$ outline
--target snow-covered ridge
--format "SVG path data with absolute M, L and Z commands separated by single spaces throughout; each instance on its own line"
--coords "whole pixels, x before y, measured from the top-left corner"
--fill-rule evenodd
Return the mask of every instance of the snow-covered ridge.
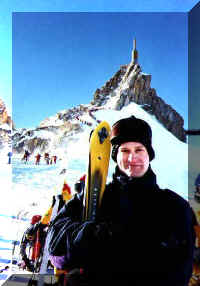
M 147 112 L 154 115 L 163 125 L 168 130 L 173 134 L 179 139 L 184 142 L 186 142 L 186 136 L 184 128 L 184 121 L 181 115 L 176 112 L 176 110 L 166 103 L 165 103 L 163 99 L 157 95 L 156 89 L 151 87 L 151 75 L 143 72 L 141 66 L 137 63 L 132 62 L 127 65 L 121 66 L 119 71 L 108 81 L 102 87 L 97 89 L 94 94 L 94 100 L 90 103 L 100 106 L 104 105 L 112 97 L 114 98 L 112 108 L 118 110 L 122 110 L 120 109 L 132 102 L 136 103 L 143 107 Z
M 116 121 L 127 116 L 134 115 L 147 121 L 151 125 L 153 133 L 153 145 L 156 153 L 156 157 L 152 164 L 158 175 L 158 180 L 162 187 L 166 188 L 175 189 L 175 191 L 187 198 L 188 196 L 188 155 L 187 144 L 180 141 L 172 134 L 163 127 L 154 116 L 149 114 L 136 104 L 132 103 L 118 111 L 110 109 L 110 102 L 108 101 L 106 105 L 102 108 L 93 112 L 97 120 L 107 120 L 111 126 Z M 57 153 L 59 149 L 60 158 L 66 156 L 71 160 L 78 160 L 82 162 L 81 165 L 85 162 L 87 162 L 89 135 L 92 129 L 96 126 L 97 122 L 91 117 L 89 112 L 87 111 L 78 116 L 78 118 L 73 118 L 70 122 L 71 126 L 78 126 L 77 129 L 73 129 L 66 131 L 66 129 L 62 130 L 59 127 L 54 130 L 47 128 L 43 130 L 29 130 L 29 135 L 27 135 L 27 130 L 23 130 L 22 137 L 24 136 L 23 140 L 30 143 L 30 140 L 35 140 L 36 136 L 48 142 L 48 147 L 43 150 L 38 147 L 32 153 L 40 151 L 42 153 L 48 151 L 51 153 Z M 112 169 L 109 174 L 110 178 L 113 168 Z M 29 147 L 28 143 L 24 146 Z

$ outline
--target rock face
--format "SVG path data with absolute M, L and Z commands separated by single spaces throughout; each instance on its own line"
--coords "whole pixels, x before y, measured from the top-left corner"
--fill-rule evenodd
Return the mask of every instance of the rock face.
M 24 150 L 28 150 L 32 154 L 36 153 L 34 152 L 44 153 L 48 151 L 57 147 L 60 147 L 70 135 L 75 134 L 82 131 L 82 129 L 79 123 L 70 121 L 65 119 L 65 115 L 67 118 L 68 111 L 60 113 L 57 113 L 54 117 L 43 120 L 37 128 L 33 129 L 24 129 L 16 130 L 13 134 L 12 138 L 13 150 L 14 153 L 24 153 Z M 63 118 L 60 118 L 60 114 L 62 114 Z
M 16 153 L 23 153 L 25 149 L 29 151 L 30 153 L 34 153 L 35 150 L 38 150 L 43 153 L 48 146 L 48 139 L 42 138 L 40 138 L 36 133 L 34 137 L 34 130 L 29 130 L 23 129 L 20 131 L 18 131 L 13 134 L 12 139 L 13 151 Z
M 114 90 L 115 91 L 119 85 L 125 73 L 126 73 L 127 67 L 128 66 L 124 65 L 120 67 L 120 68 L 110 80 L 106 82 L 104 86 L 99 89 L 99 88 L 96 90 L 93 96 L 93 100 L 94 99 L 91 103 L 92 105 L 101 106 L 106 102 L 106 99 L 108 99 L 108 96 L 115 96 Z
M 184 122 L 183 118 L 169 105 L 164 102 L 157 94 L 155 89 L 151 87 L 151 75 L 143 73 L 139 64 L 132 62 L 128 65 L 122 66 L 118 72 L 108 81 L 106 83 L 103 87 L 96 90 L 93 97 L 94 98 L 91 104 L 98 106 L 104 105 L 110 96 L 116 96 L 117 99 L 115 104 L 114 109 L 119 110 L 124 106 L 130 104 L 128 103 L 134 102 L 140 105 L 149 113 L 155 116 L 165 127 L 168 130 L 177 137 L 180 141 L 186 142 L 186 134 L 183 126 Z
M 12 120 L 10 116 L 8 115 L 5 104 L 4 103 L 1 98 L 0 101 L 0 147 L 7 145 L 11 146 L 12 142 L 11 141 L 11 130 L 13 126 Z
M 6 124 L 11 127 L 12 125 L 12 121 L 10 116 L 8 115 L 5 104 L 4 103 L 1 98 L 0 101 L 0 125 L 5 124 Z
M 0 148 L 6 145 L 10 146 L 12 145 L 11 132 L 10 130 L 0 128 Z
M 29 151 L 32 154 L 36 152 L 45 153 L 45 152 L 58 147 L 63 144 L 68 137 L 69 139 L 71 135 L 82 131 L 81 123 L 77 120 L 73 120 L 77 117 L 82 115 L 89 110 L 86 105 L 79 105 L 79 106 L 69 109 L 58 112 L 57 114 L 51 117 L 44 119 L 39 125 L 39 126 L 34 129 L 26 129 L 24 128 L 13 132 L 12 140 L 13 142 L 13 153 L 23 153 L 25 149 Z

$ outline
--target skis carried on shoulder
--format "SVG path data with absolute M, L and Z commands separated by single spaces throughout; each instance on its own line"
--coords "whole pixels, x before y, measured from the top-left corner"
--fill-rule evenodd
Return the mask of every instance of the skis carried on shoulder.
M 109 165 L 111 145 L 110 140 L 110 126 L 106 121 L 102 121 L 94 130 L 91 135 L 90 139 L 89 154 L 89 159 L 88 168 L 87 181 L 84 196 L 84 209 L 83 220 L 91 220 L 95 221 L 97 214 L 98 209 L 100 206 L 105 188 Z

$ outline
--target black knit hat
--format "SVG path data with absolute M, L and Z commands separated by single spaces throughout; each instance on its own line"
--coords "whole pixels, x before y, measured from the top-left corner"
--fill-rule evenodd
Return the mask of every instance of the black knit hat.
M 139 142 L 143 144 L 146 148 L 149 155 L 149 157 L 150 161 L 154 159 L 155 155 L 155 153 L 152 147 L 152 132 L 151 128 L 148 123 L 141 119 L 136 118 L 135 116 L 130 116 L 132 117 L 125 118 L 118 121 L 112 126 L 111 135 L 112 153 L 112 157 L 115 162 L 117 162 L 117 154 L 119 146 L 123 143 L 128 142 Z

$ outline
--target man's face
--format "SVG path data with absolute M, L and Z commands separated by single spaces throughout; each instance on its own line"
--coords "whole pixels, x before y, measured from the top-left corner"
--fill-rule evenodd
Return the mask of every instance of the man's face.
M 146 148 L 142 143 L 136 142 L 128 142 L 121 144 L 118 150 L 117 157 L 117 162 L 119 169 L 129 177 L 142 177 L 146 172 L 149 166 L 149 156 Z

